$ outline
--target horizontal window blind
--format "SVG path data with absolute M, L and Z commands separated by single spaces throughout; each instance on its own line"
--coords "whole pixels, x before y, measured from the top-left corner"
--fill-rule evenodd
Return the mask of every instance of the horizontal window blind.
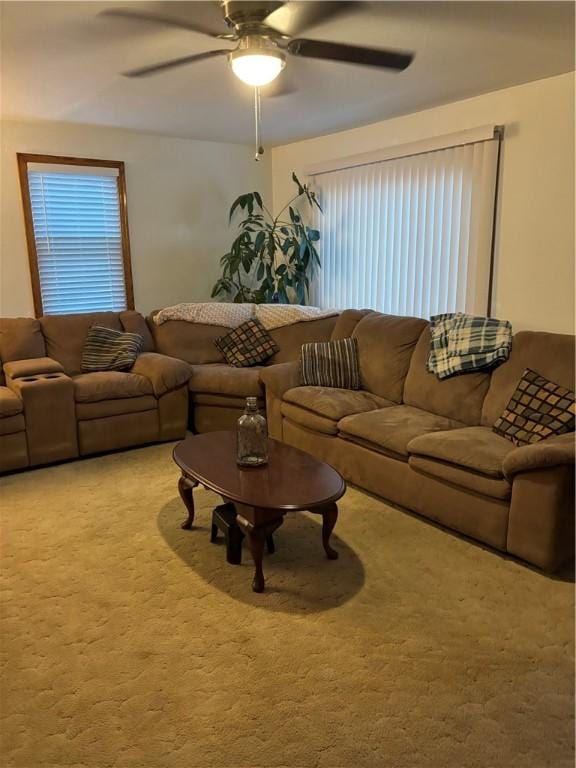
M 315 223 L 322 233 L 320 256 L 323 264 L 314 285 L 314 303 L 322 307 L 372 308 L 386 313 L 424 317 L 439 313 L 460 311 L 485 315 L 489 302 L 491 256 L 498 153 L 498 138 L 472 143 L 320 173 L 314 176 L 314 185 L 324 210 Z
M 34 163 L 28 167 L 28 184 L 43 310 L 45 314 L 55 314 L 125 309 L 127 305 L 123 253 L 123 245 L 117 173 L 108 169 L 41 165 Z

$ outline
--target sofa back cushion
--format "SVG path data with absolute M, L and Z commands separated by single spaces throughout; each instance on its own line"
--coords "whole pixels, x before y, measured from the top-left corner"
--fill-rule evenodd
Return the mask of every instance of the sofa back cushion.
M 224 363 L 224 357 L 215 344 L 216 339 L 229 333 L 232 329 L 228 327 L 195 323 L 179 320 L 170 320 L 158 325 L 153 321 L 154 312 L 147 319 L 157 352 L 183 360 L 193 365 L 211 363 Z
M 351 337 L 356 326 L 360 320 L 368 314 L 372 313 L 372 310 L 366 309 L 347 309 L 342 312 L 337 319 L 330 340 L 334 341 Z
M 492 427 L 507 406 L 525 370 L 529 368 L 555 383 L 572 390 L 574 389 L 575 362 L 574 335 L 542 332 L 524 331 L 513 335 L 512 348 L 509 360 L 494 370 L 491 377 L 490 385 L 483 404 L 482 415 L 482 425 Z
M 402 317 L 372 312 L 363 317 L 357 324 L 352 335 L 358 342 L 360 371 L 362 388 L 396 403 L 401 403 L 405 381 L 413 351 L 420 336 L 427 323 L 422 319 L 410 317 Z
M 25 359 L 46 357 L 46 350 L 39 320 L 32 318 L 0 318 L 0 385 L 4 385 L 5 379 L 2 368 L 4 363 Z
M 270 330 L 270 334 L 279 348 L 278 352 L 267 361 L 266 365 L 287 362 L 299 359 L 303 344 L 314 342 L 329 341 L 338 317 L 333 316 L 325 318 L 295 323 Z
M 430 348 L 431 335 L 429 325 L 422 332 L 413 353 L 405 383 L 403 400 L 405 404 L 417 407 L 432 413 L 460 421 L 471 426 L 480 425 L 483 402 L 490 383 L 490 374 L 485 372 L 471 372 L 441 380 L 434 374 L 427 371 L 426 364 Z
M 134 310 L 127 310 L 120 313 L 120 321 L 124 331 L 130 333 L 137 334 L 142 337 L 143 341 L 142 352 L 155 352 L 155 347 L 154 340 L 151 333 L 145 318 L 138 312 Z
M 115 312 L 95 312 L 64 315 L 49 315 L 39 318 L 46 345 L 46 355 L 61 363 L 66 373 L 72 376 L 80 374 L 83 347 L 90 328 L 95 325 L 122 331 L 119 314 Z

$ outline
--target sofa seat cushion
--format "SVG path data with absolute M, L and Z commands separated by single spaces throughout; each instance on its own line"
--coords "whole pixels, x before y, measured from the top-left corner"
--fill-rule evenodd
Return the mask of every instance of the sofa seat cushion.
M 461 422 L 443 417 L 415 407 L 404 405 L 394 405 L 374 412 L 358 414 L 344 418 L 338 424 L 341 437 L 385 452 L 389 452 L 405 459 L 408 457 L 408 443 L 416 437 L 439 431 L 445 431 L 459 428 L 463 426 Z
M 74 377 L 75 399 L 77 403 L 96 402 L 107 400 L 115 400 L 125 398 L 139 397 L 153 394 L 152 383 L 146 378 L 136 374 L 112 371 L 82 374 Z
M 511 496 L 511 485 L 505 478 L 498 478 L 479 473 L 467 468 L 460 467 L 454 464 L 436 460 L 418 455 L 411 455 L 409 459 L 410 468 L 420 473 L 433 478 L 485 496 L 503 500 L 508 500 Z
M 110 399 L 94 402 L 76 402 L 76 416 L 79 421 L 89 420 L 133 413 L 139 413 L 151 410 L 157 410 L 158 404 L 156 398 L 150 395 L 145 396 L 114 399 Z
M 242 412 L 246 406 L 246 397 L 242 396 L 226 395 L 222 395 L 214 393 L 198 393 L 190 392 L 190 402 L 196 405 L 201 405 L 240 409 Z M 261 396 L 257 398 L 258 407 L 265 410 L 265 398 Z
M 334 435 L 338 434 L 338 422 L 344 417 L 383 408 L 393 404 L 385 399 L 366 391 L 360 390 L 356 391 L 325 387 L 304 386 L 291 389 L 284 393 L 281 409 L 283 415 L 308 429 Z
M 12 390 L 4 386 L 0 386 L 0 419 L 17 415 L 23 412 L 23 402 Z
M 15 415 L 7 416 L 0 418 L 0 436 L 10 435 L 25 431 L 26 426 L 25 423 L 25 419 L 23 413 Z
M 414 438 L 408 445 L 408 450 L 411 455 L 423 456 L 473 471 L 493 478 L 500 479 L 504 477 L 502 465 L 504 459 L 515 447 L 512 442 L 496 434 L 489 428 L 478 426 L 473 426 L 447 432 L 439 432 Z
M 225 364 L 191 365 L 192 371 L 189 382 L 189 390 L 194 393 L 214 394 L 238 397 L 261 396 L 263 392 L 263 388 L 260 379 L 261 366 L 245 368 L 239 368 Z

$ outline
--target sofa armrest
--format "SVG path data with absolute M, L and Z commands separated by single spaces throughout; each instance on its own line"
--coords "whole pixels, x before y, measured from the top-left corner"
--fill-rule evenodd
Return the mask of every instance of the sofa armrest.
M 151 352 L 140 354 L 130 372 L 147 378 L 151 382 L 154 394 L 157 398 L 186 384 L 191 376 L 191 368 L 189 364 L 179 359 L 156 353 Z
M 545 469 L 565 465 L 574 464 L 575 458 L 575 432 L 554 436 L 537 443 L 519 447 L 514 450 L 506 456 L 503 462 L 503 471 L 506 478 L 510 480 L 517 474 L 528 471 Z
M 267 392 L 271 392 L 275 397 L 281 399 L 284 393 L 290 389 L 300 386 L 300 366 L 298 361 L 290 361 L 269 366 L 262 369 L 260 375 L 261 380 L 264 384 Z
M 72 379 L 61 370 L 31 373 L 14 377 L 7 375 L 5 384 L 23 401 L 30 465 L 46 464 L 78 456 L 77 429 L 75 410 L 74 385 Z M 26 371 L 26 365 L 17 370 Z
M 43 374 L 62 373 L 64 372 L 62 365 L 57 361 L 47 357 L 42 357 L 38 358 L 34 358 L 18 360 L 5 363 L 3 367 L 5 375 L 11 379 L 15 379 Z

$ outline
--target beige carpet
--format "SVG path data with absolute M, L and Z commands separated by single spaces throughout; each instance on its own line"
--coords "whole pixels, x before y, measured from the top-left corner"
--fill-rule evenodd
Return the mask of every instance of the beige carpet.
M 223 546 L 209 544 L 209 518 L 216 496 L 202 490 L 197 493 L 197 528 L 187 533 L 179 528 L 185 512 L 176 493 L 177 474 L 167 444 L 1 478 L 3 601 L 2 768 L 133 766 L 137 768 L 414 768 L 561 767 L 573 765 L 573 582 L 549 578 L 351 489 L 343 500 L 335 540 L 342 557 L 335 563 L 323 559 L 319 521 L 307 515 L 292 515 L 276 535 L 277 553 L 265 559 L 269 589 L 261 596 L 250 591 L 252 569 L 247 551 L 242 566 L 226 565 Z

